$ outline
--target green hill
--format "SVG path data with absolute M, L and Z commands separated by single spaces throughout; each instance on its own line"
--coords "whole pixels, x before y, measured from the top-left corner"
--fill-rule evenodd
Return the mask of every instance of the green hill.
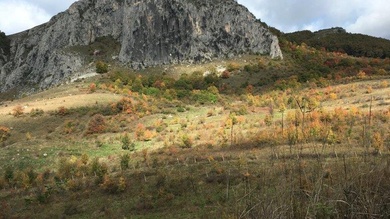
M 352 56 L 362 57 L 381 58 L 386 58 L 390 57 L 390 41 L 386 39 L 369 36 L 368 35 L 347 33 L 343 28 L 336 27 L 336 28 L 325 29 L 316 32 L 312 32 L 307 30 L 284 34 L 283 37 L 288 41 L 294 42 L 298 44 L 304 43 L 312 47 L 319 49 L 325 49 L 332 52 L 342 52 Z

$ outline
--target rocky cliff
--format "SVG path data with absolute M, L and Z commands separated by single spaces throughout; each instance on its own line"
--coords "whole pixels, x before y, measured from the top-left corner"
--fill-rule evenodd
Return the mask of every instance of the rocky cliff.
M 0 61 L 0 93 L 12 88 L 25 86 L 40 89 L 48 87 L 62 82 L 73 75 L 89 62 L 82 53 L 76 51 L 77 46 L 88 46 L 105 37 L 114 41 L 118 48 L 115 55 L 118 61 L 136 68 L 184 62 L 198 62 L 210 60 L 216 57 L 229 57 L 239 54 L 246 53 L 267 54 L 274 58 L 282 58 L 282 54 L 278 44 L 278 39 L 266 28 L 244 7 L 232 0 L 78 0 L 68 10 L 53 17 L 49 22 L 23 32 L 8 37 L 11 41 L 10 54 L 5 57 L 5 61 Z

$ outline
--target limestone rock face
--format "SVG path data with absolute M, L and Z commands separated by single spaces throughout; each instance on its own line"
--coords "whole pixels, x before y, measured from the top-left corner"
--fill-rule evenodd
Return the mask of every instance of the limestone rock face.
M 217 57 L 230 57 L 240 54 L 250 53 L 259 54 L 267 54 L 274 58 L 283 58 L 277 38 L 265 27 L 244 7 L 240 5 L 234 0 L 78 0 L 68 10 L 55 16 L 48 22 L 29 30 L 14 35 L 8 36 L 11 40 L 11 54 L 0 62 L 0 92 L 19 87 L 32 87 L 40 89 L 58 84 L 70 78 L 74 74 L 88 64 L 88 60 L 82 54 L 73 52 L 69 48 L 77 46 L 86 46 L 92 44 L 100 37 L 109 37 L 119 45 L 118 51 L 115 55 L 120 62 L 137 68 L 185 62 L 193 63 L 207 61 Z

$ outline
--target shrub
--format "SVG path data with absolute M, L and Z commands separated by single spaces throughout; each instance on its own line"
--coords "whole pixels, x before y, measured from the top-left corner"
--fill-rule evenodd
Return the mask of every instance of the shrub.
M 264 119 L 264 123 L 269 127 L 271 126 L 273 122 L 273 118 L 271 114 L 267 114 Z
M 76 131 L 77 130 L 77 126 L 79 125 L 78 121 L 68 120 L 66 121 L 65 121 L 63 129 L 63 133 L 66 134 L 70 134 Z
M 218 83 L 219 79 L 218 75 L 215 73 L 211 73 L 204 77 L 204 82 L 208 85 L 214 85 Z
M 380 82 L 380 88 L 387 88 L 388 86 L 388 82 L 384 80 Z
M 155 131 L 147 130 L 146 130 L 144 134 L 143 141 L 150 141 L 156 136 L 156 132 Z
M 83 185 L 81 180 L 77 179 L 71 179 L 67 181 L 66 186 L 68 190 L 69 188 L 69 190 L 74 192 L 76 191 L 80 191 L 82 189 Z
M 89 86 L 89 93 L 94 93 L 96 91 L 96 87 L 97 87 L 95 83 L 91 83 Z
M 330 92 L 329 97 L 331 100 L 336 100 L 338 97 L 336 93 L 331 93 Z
M 121 137 L 122 147 L 123 150 L 127 150 L 134 151 L 135 149 L 135 144 L 131 142 L 130 138 L 128 134 L 125 134 L 125 135 Z
M 124 177 L 120 177 L 118 183 L 118 192 L 122 192 L 125 191 L 126 187 L 127 187 L 125 178 Z
M 4 180 L 8 183 L 9 183 L 13 180 L 14 176 L 14 169 L 10 166 L 9 166 L 5 169 L 4 176 Z
M 20 105 L 16 106 L 14 109 L 13 107 L 12 114 L 14 117 L 19 117 L 23 115 L 24 113 L 24 107 L 23 107 Z
M 108 71 L 108 64 L 103 62 L 104 61 L 100 61 L 96 62 L 96 72 L 101 74 L 103 73 L 107 73 Z
M 147 95 L 154 96 L 160 96 L 161 92 L 158 88 L 150 87 L 148 88 L 146 88 L 143 93 Z
M 59 178 L 62 179 L 69 179 L 74 176 L 74 175 L 76 171 L 76 166 L 72 159 L 61 158 L 59 161 L 58 168 L 58 173 L 57 173 Z
M 106 175 L 108 171 L 108 168 L 106 164 L 104 163 L 101 164 L 99 161 L 99 158 L 94 158 L 91 163 L 91 174 L 97 176 L 98 178 L 97 183 L 100 183 L 103 179 L 104 175 Z
M 115 183 L 108 174 L 104 175 L 102 184 L 100 185 L 102 189 L 106 192 L 110 193 L 114 193 L 118 191 L 118 187 Z
M 141 92 L 144 88 L 144 86 L 142 82 L 142 76 L 138 76 L 133 82 L 131 88 L 132 91 L 135 92 Z
M 176 111 L 181 113 L 186 111 L 184 107 L 180 106 L 176 109 L 178 110 Z
M 240 65 L 239 64 L 235 62 L 232 62 L 228 64 L 227 69 L 229 71 L 235 71 L 240 69 Z
M 361 70 L 361 71 L 358 72 L 357 77 L 359 79 L 365 79 L 367 77 L 365 72 Z
M 230 78 L 230 72 L 227 70 L 226 70 L 222 72 L 221 77 L 221 78 L 226 79 Z
M 10 129 L 4 126 L 0 126 L 0 143 L 5 141 L 9 138 L 11 134 L 10 133 Z
M 376 153 L 381 153 L 382 149 L 383 151 L 384 145 L 384 141 L 382 136 L 381 133 L 377 132 L 375 132 L 372 137 L 371 143 L 373 148 L 374 148 Z
M 30 112 L 30 116 L 32 117 L 36 117 L 41 116 L 45 113 L 44 112 L 42 109 L 35 109 L 33 108 Z
M 69 110 L 65 107 L 64 106 L 60 106 L 57 110 L 55 114 L 59 116 L 65 116 L 69 114 Z
M 187 135 L 186 134 L 182 136 L 181 139 L 181 147 L 186 148 L 191 148 L 193 146 L 193 142 L 192 138 L 191 138 Z
M 106 127 L 106 122 L 104 117 L 100 114 L 95 114 L 91 119 L 88 124 L 87 133 L 88 134 L 102 133 L 105 131 Z
M 193 100 L 202 104 L 209 103 L 214 103 L 218 101 L 218 96 L 208 91 L 204 90 L 198 91 L 200 90 L 195 90 L 193 91 L 192 92 L 192 96 Z
M 121 156 L 120 161 L 120 165 L 122 170 L 125 170 L 129 168 L 130 155 L 129 154 L 125 154 Z
M 85 165 L 87 164 L 89 160 L 89 156 L 86 154 L 82 154 L 81 158 L 80 158 L 82 163 Z
M 139 123 L 139 125 L 138 123 L 135 131 L 135 136 L 137 140 L 142 140 L 144 136 L 145 132 L 145 126 L 143 124 Z
M 246 93 L 251 94 L 253 94 L 254 90 L 254 86 L 249 84 L 246 88 Z
M 48 203 L 49 201 L 49 199 L 51 195 L 51 190 L 46 187 L 39 187 L 36 191 L 35 193 L 37 201 L 42 204 L 44 203 Z

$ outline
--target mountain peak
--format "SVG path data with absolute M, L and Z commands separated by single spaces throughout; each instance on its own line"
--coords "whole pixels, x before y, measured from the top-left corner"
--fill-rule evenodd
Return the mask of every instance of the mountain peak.
M 71 5 L 68 10 L 55 16 L 47 23 L 21 33 L 10 36 L 11 44 L 11 53 L 8 57 L 7 62 L 0 65 L 1 70 L 0 79 L 0 91 L 5 91 L 26 84 L 34 87 L 45 88 L 63 82 L 88 64 L 89 59 L 83 54 L 73 49 L 82 46 L 87 47 L 103 38 L 112 40 L 110 51 L 103 51 L 117 58 L 120 63 L 136 68 L 187 62 L 192 63 L 207 61 L 214 58 L 227 57 L 248 53 L 269 55 L 275 58 L 282 57 L 277 38 L 265 27 L 244 7 L 233 0 L 130 0 L 80 0 Z

